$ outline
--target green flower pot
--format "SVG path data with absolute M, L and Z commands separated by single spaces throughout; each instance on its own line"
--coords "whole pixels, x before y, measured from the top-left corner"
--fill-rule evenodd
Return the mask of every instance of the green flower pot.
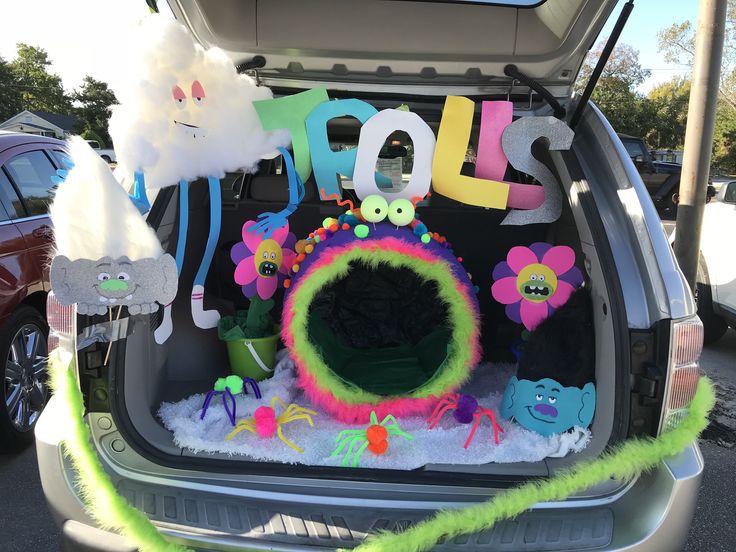
M 231 372 L 243 378 L 248 377 L 258 381 L 264 380 L 272 375 L 275 364 L 275 358 L 279 337 L 278 327 L 274 335 L 261 338 L 239 339 L 226 341 Z

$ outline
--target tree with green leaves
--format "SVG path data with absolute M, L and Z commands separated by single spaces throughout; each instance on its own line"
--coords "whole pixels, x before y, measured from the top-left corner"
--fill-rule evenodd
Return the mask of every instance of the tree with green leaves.
M 0 122 L 6 121 L 21 111 L 22 101 L 20 90 L 15 75 L 9 63 L 0 56 Z
M 71 110 L 71 100 L 64 90 L 60 76 L 49 73 L 50 60 L 47 53 L 44 49 L 22 43 L 17 43 L 17 57 L 8 64 L 15 77 L 15 81 L 21 96 L 21 109 L 44 111 L 61 114 L 69 114 Z
M 736 0 L 728 0 L 724 45 L 719 86 L 719 97 L 717 109 L 712 158 L 711 163 L 716 171 L 731 173 L 736 172 Z M 659 48 L 668 62 L 681 64 L 692 68 L 694 62 L 695 46 L 695 26 L 689 20 L 663 29 L 658 34 Z M 684 141 L 684 129 L 681 140 Z
M 647 96 L 653 114 L 652 127 L 645 132 L 645 137 L 649 145 L 657 148 L 682 149 L 684 141 L 690 90 L 690 80 L 683 77 L 675 77 L 668 82 L 662 83 L 651 90 Z
M 637 88 L 650 74 L 649 70 L 642 68 L 638 60 L 638 52 L 629 45 L 621 43 L 614 48 L 593 92 L 591 98 L 604 113 L 614 129 L 618 132 L 640 136 L 651 123 L 653 115 L 647 98 L 637 92 Z M 601 54 L 607 39 L 602 39 L 587 57 L 581 69 L 576 86 L 579 91 L 585 87 Z
M 105 82 L 99 81 L 90 76 L 85 76 L 82 86 L 73 96 L 74 101 L 78 104 L 74 111 L 77 117 L 77 131 L 81 133 L 89 130 L 101 138 L 101 147 L 105 147 L 111 143 L 110 137 L 108 133 L 108 122 L 110 114 L 110 106 L 117 103 L 115 95 Z

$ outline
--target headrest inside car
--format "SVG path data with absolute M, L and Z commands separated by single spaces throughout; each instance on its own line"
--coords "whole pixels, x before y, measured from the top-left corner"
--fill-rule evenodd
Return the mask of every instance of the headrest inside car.
M 253 176 L 250 182 L 248 192 L 248 197 L 252 200 L 265 202 L 288 203 L 289 199 L 288 179 L 285 173 L 280 175 L 257 175 Z M 307 202 L 316 200 L 316 194 L 314 181 L 311 177 L 305 184 L 305 196 L 303 200 Z

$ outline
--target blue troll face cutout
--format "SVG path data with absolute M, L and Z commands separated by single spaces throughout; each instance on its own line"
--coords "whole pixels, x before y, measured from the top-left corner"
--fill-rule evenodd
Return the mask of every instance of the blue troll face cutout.
M 587 383 L 582 389 L 577 387 L 565 387 L 551 378 L 545 378 L 537 381 L 519 380 L 515 375 L 509 382 L 505 391 L 501 406 L 501 415 L 507 419 L 514 418 L 523 427 L 544 436 L 548 436 L 564 432 L 576 426 L 589 427 L 594 415 L 596 400 L 595 387 L 593 383 Z

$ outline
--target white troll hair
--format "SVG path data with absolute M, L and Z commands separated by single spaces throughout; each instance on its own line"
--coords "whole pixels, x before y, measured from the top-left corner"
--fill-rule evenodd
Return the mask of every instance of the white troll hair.
M 273 98 L 270 89 L 258 86 L 250 77 L 238 74 L 231 59 L 219 48 L 203 49 L 180 23 L 158 15 L 151 15 L 143 20 L 129 41 L 132 51 L 126 52 L 128 61 L 127 78 L 113 90 L 120 104 L 113 106 L 109 128 L 122 174 L 129 175 L 139 170 L 143 171 L 147 188 L 156 189 L 177 184 L 181 178 L 190 181 L 200 177 L 212 176 L 221 178 L 225 172 L 240 170 L 256 171 L 259 160 L 278 155 L 277 147 L 289 145 L 289 133 L 285 130 L 265 132 L 251 102 Z
M 154 232 L 148 225 L 113 175 L 105 161 L 81 137 L 71 137 L 67 144 L 74 164 L 65 181 L 59 184 L 54 200 L 50 207 L 50 216 L 53 223 L 57 252 L 71 260 L 84 259 L 96 260 L 106 256 L 114 258 L 126 256 L 131 260 L 160 257 L 163 253 L 162 247 Z

